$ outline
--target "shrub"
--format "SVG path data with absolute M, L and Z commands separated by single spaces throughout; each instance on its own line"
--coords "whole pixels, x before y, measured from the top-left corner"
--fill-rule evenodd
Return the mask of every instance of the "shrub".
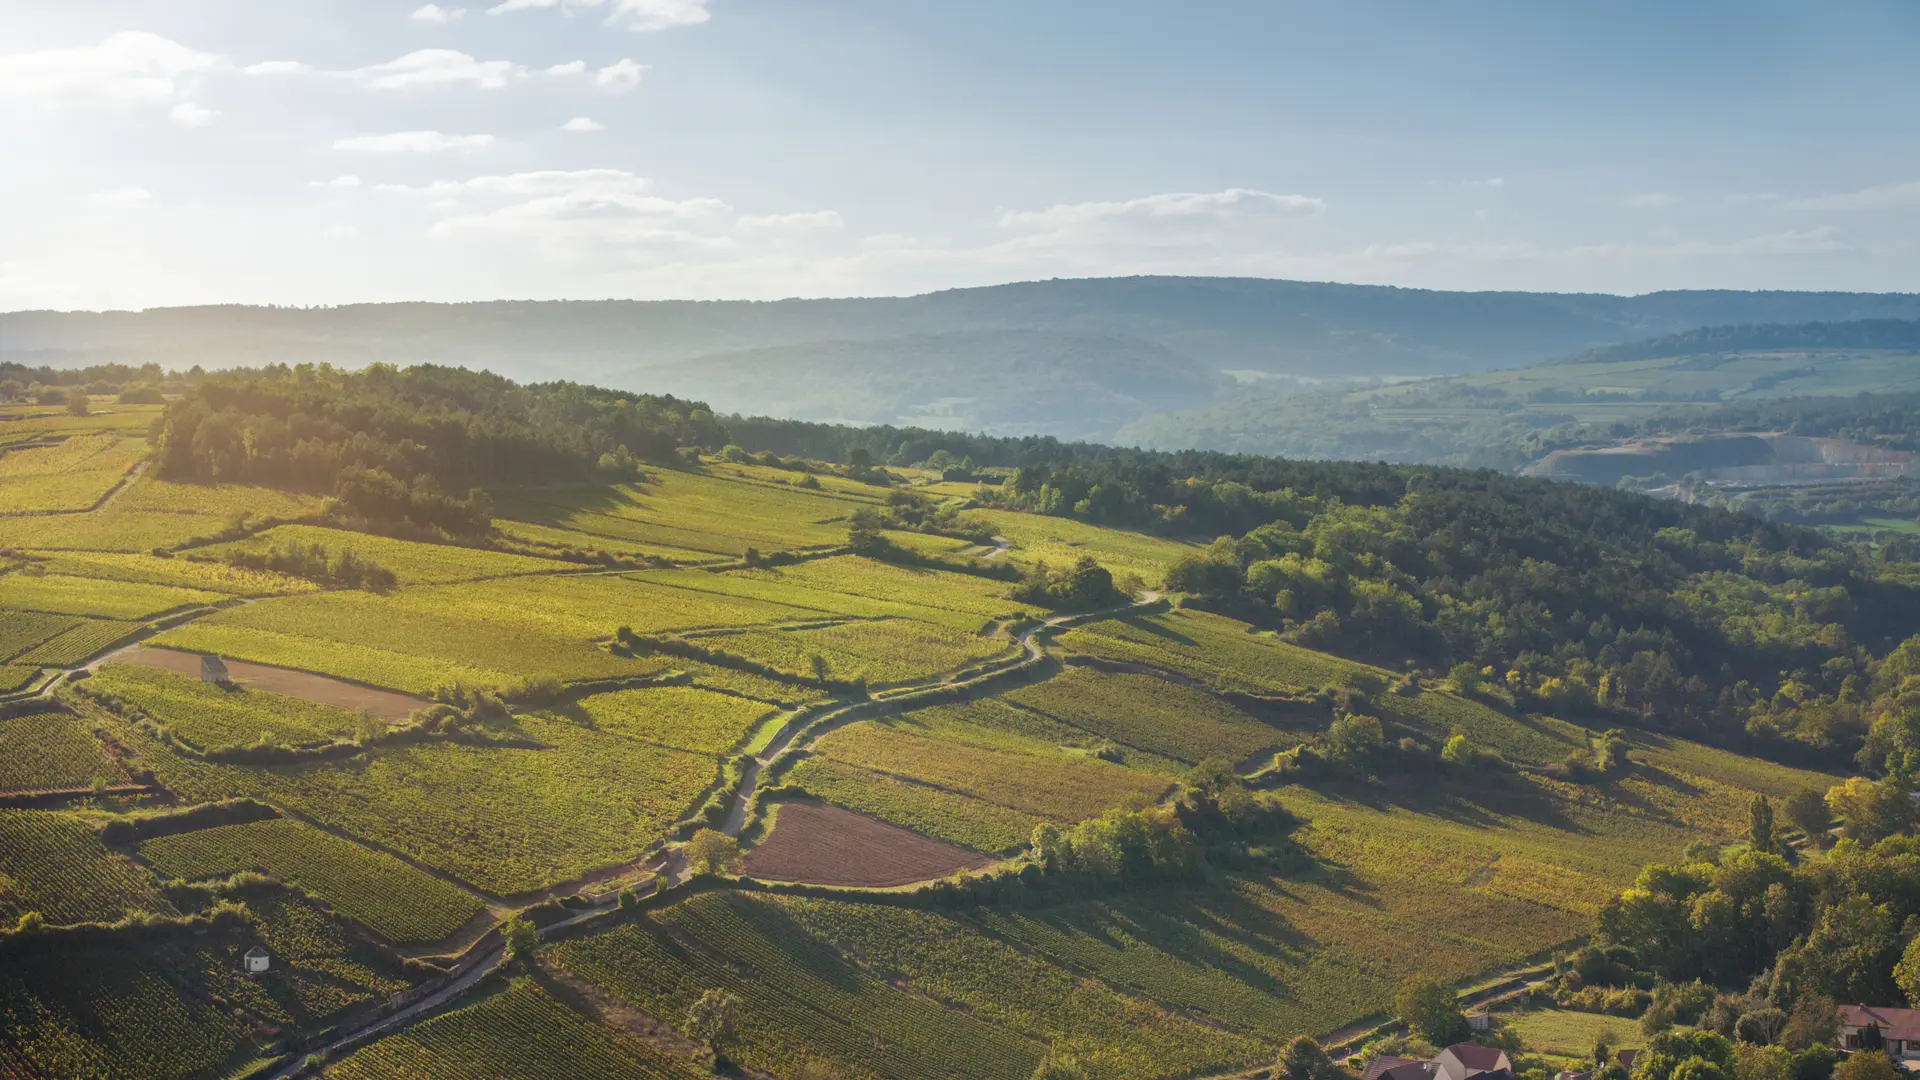
M 530 956 L 539 944 L 539 934 L 534 924 L 522 915 L 514 915 L 501 926 L 507 952 L 510 958 L 518 959 Z
M 713 829 L 700 829 L 686 842 L 685 851 L 689 872 L 695 874 L 709 873 L 728 874 L 736 872 L 742 857 L 738 840 Z

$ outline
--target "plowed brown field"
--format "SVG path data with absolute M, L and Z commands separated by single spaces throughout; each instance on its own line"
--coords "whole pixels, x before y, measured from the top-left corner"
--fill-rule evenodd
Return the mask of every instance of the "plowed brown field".
M 990 861 L 984 856 L 829 805 L 790 801 L 779 806 L 775 826 L 769 836 L 746 855 L 745 868 L 747 875 L 766 880 L 863 887 L 892 887 L 939 878 L 963 869 L 979 868 Z

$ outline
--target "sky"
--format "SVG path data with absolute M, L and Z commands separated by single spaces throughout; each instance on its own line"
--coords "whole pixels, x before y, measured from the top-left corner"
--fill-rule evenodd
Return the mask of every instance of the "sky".
M 1029 279 L 1145 274 L 1242 275 L 1442 288 L 1638 293 L 1673 288 L 1920 290 L 1920 3 L 1885 1 L 1608 3 L 1134 0 L 644 0 L 5 0 L 0 22 L 0 310 L 521 298 L 745 298 L 903 294 Z

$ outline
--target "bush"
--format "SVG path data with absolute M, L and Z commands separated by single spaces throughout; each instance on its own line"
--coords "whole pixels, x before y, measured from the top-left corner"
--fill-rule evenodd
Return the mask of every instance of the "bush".
M 685 853 L 688 869 L 691 874 L 729 874 L 737 872 L 742 856 L 738 840 L 713 829 L 700 829 L 686 842 Z
M 507 952 L 510 958 L 517 959 L 530 956 L 539 944 L 539 933 L 534 924 L 522 915 L 513 915 L 502 926 L 502 932 Z

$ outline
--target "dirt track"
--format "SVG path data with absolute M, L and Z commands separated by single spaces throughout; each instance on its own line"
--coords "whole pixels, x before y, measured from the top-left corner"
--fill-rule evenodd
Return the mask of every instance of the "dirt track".
M 247 688 L 270 692 L 359 712 L 364 711 L 387 720 L 404 720 L 415 710 L 429 704 L 425 700 L 396 692 L 371 688 L 308 672 L 231 660 L 225 662 L 232 681 Z M 194 678 L 200 677 L 200 653 L 140 645 L 111 656 L 111 661 L 159 669 Z
M 987 866 L 989 858 L 832 806 L 801 802 L 781 804 L 773 831 L 750 851 L 745 862 L 746 873 L 759 879 L 829 885 L 885 888 L 926 881 L 961 870 Z

